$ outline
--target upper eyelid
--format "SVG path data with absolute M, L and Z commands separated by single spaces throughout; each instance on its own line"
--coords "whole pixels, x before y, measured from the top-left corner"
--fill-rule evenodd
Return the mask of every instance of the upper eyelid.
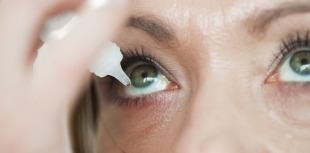
M 155 55 L 146 54 L 143 48 L 141 47 L 140 49 L 136 48 L 132 49 L 121 49 L 121 51 L 124 57 L 122 63 L 121 61 L 122 66 L 125 64 L 127 64 L 126 67 L 130 66 L 135 63 L 136 63 L 136 61 L 132 61 L 128 62 L 129 59 L 131 58 L 135 60 L 137 60 L 138 58 L 138 60 L 152 64 L 157 63 L 153 61 L 155 61 Z
M 306 31 L 308 32 L 296 32 L 287 36 L 287 39 L 283 39 L 282 41 L 282 45 L 280 49 L 281 52 L 283 56 L 288 56 L 286 55 L 297 49 L 302 49 L 304 47 L 310 47 L 310 31 Z

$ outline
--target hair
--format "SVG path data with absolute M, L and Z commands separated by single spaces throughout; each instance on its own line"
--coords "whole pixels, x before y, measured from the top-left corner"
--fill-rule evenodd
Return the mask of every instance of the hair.
M 93 81 L 90 85 L 82 95 L 79 99 L 78 103 L 73 111 L 71 118 L 71 126 L 70 124 L 71 134 L 72 148 L 74 153 L 96 153 L 97 151 L 97 138 L 96 134 L 97 128 L 98 107 L 97 98 Z

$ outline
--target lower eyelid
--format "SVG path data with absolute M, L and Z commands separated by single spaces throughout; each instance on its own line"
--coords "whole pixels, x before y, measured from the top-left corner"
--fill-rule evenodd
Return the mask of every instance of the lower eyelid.
M 144 95 L 138 96 L 134 96 L 134 97 L 126 95 L 124 92 L 124 89 L 122 88 L 127 88 L 129 87 L 125 87 L 117 85 L 116 91 L 119 98 L 120 97 L 124 99 L 137 98 L 145 97 L 149 95 L 153 95 L 155 94 L 168 92 L 176 90 L 179 90 L 180 88 L 181 87 L 177 84 L 171 81 L 170 81 L 166 88 L 163 90 L 156 92 Z
M 142 109 L 146 108 L 144 107 L 149 107 L 155 105 L 160 105 L 164 103 L 169 103 L 173 101 L 176 97 L 177 91 L 173 90 L 168 90 L 170 91 L 164 91 L 160 92 L 133 98 L 126 98 L 118 96 L 114 96 L 110 98 L 109 99 L 117 104 L 118 104 L 118 106 L 124 109 L 134 110 L 136 111 Z
M 290 95 L 294 94 L 294 95 L 298 94 L 302 94 L 302 95 L 306 94 L 307 95 L 306 93 L 309 93 L 310 89 L 310 83 L 300 83 L 296 82 L 298 83 L 278 83 L 277 86 L 278 90 L 282 93 L 286 95 Z

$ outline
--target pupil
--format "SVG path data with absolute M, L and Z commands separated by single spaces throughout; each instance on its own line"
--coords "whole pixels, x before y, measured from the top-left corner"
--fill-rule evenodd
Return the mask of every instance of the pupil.
M 147 78 L 148 77 L 148 73 L 146 72 L 144 72 L 140 75 L 144 78 Z
M 302 59 L 301 62 L 302 65 L 306 65 L 309 64 L 309 60 L 307 59 Z
M 298 73 L 297 74 L 305 76 L 305 75 L 310 76 L 310 52 L 308 51 L 300 51 L 302 52 L 297 52 L 297 53 L 293 55 L 290 61 L 290 66 L 294 72 Z
M 138 88 L 142 88 L 147 87 L 152 84 L 156 80 L 158 73 L 156 68 L 150 65 L 140 65 L 133 69 L 131 74 L 130 77 L 133 86 Z

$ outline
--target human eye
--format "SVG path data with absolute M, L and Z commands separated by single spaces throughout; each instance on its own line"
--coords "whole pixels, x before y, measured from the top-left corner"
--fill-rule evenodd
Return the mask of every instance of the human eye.
M 276 60 L 280 61 L 278 67 L 267 80 L 267 82 L 273 82 L 296 83 L 305 83 L 310 82 L 310 44 L 309 33 L 307 32 L 306 34 L 302 35 L 299 33 L 289 35 L 287 40 L 284 40 L 282 46 L 281 53 L 277 56 Z
M 127 71 L 126 69 L 126 73 L 129 74 L 129 78 L 130 78 L 132 83 L 129 87 L 125 88 L 124 89 L 124 94 L 127 96 L 132 96 L 132 97 L 145 95 L 150 94 L 161 91 L 166 89 L 170 83 L 170 82 L 162 72 L 157 68 L 151 64 L 144 62 L 140 62 L 136 64 L 135 63 L 132 67 L 131 65 Z
M 269 74 L 266 80 L 265 85 L 268 95 L 266 100 L 268 109 L 271 111 L 275 111 L 285 123 L 289 123 L 291 125 L 295 125 L 299 127 L 309 127 L 304 125 L 310 125 L 309 101 L 310 99 L 309 95 L 310 87 L 309 85 L 310 81 L 310 37 L 309 32 L 301 31 L 296 32 L 291 33 L 282 39 L 282 42 L 280 46 L 279 52 L 275 55 L 274 60 L 270 68 Z
M 122 63 L 121 63 L 124 70 L 131 80 L 131 85 L 127 87 L 118 84 L 115 92 L 117 96 L 117 100 L 122 104 L 126 104 L 134 102 L 135 103 L 140 102 L 147 101 L 146 98 L 155 100 L 157 98 L 150 98 L 156 94 L 163 94 L 168 91 L 179 89 L 178 85 L 170 78 L 172 77 L 166 69 L 157 62 L 158 61 L 154 55 L 148 55 L 142 50 L 144 49 L 139 49 L 135 48 L 135 49 L 122 50 L 124 57 Z

